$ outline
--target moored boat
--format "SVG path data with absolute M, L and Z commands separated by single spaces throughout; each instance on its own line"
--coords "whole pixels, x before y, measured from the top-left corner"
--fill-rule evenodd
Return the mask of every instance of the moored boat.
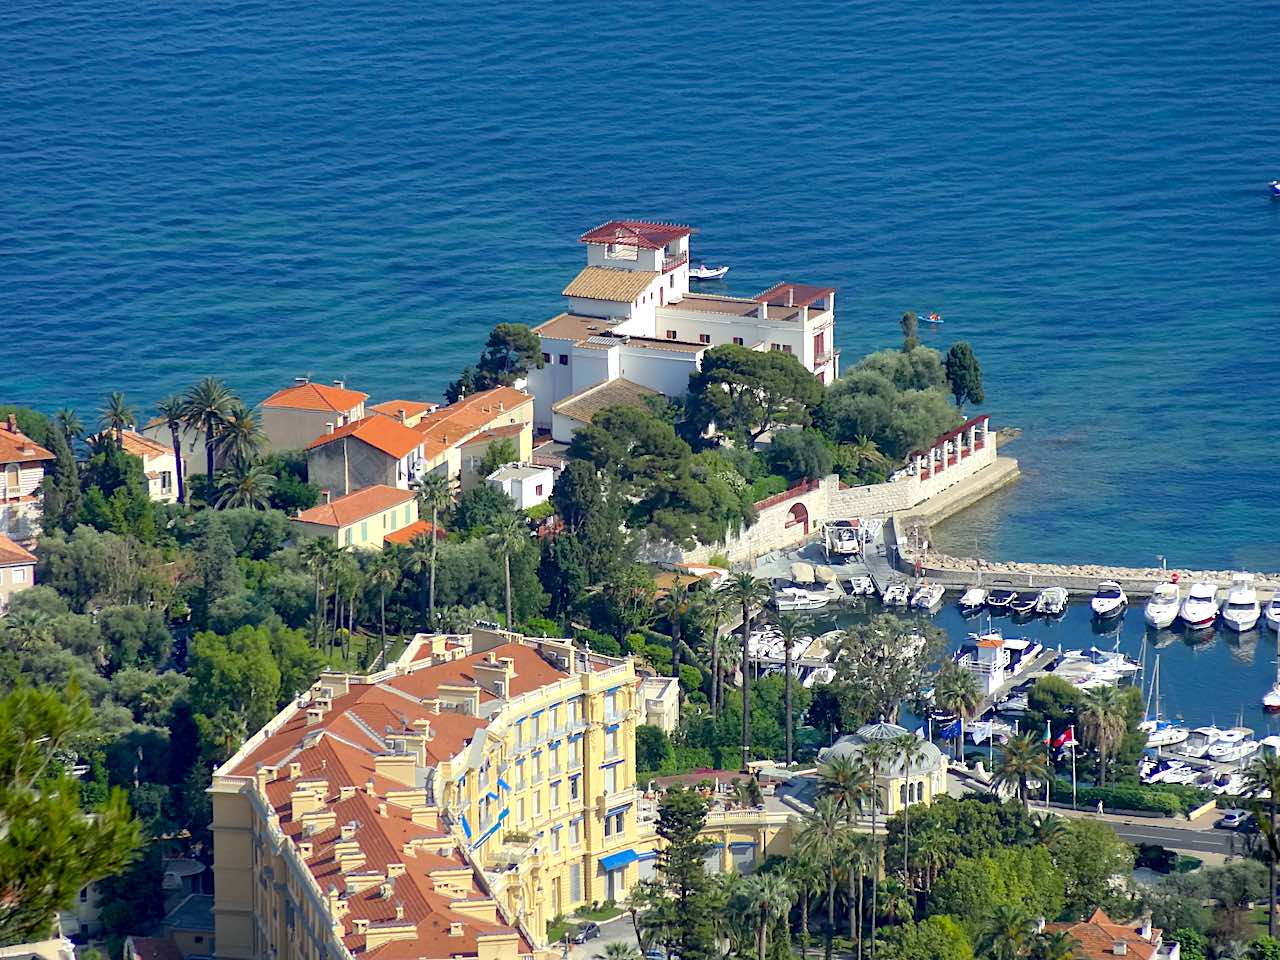
M 1179 616 L 1189 628 L 1198 629 L 1210 626 L 1216 621 L 1219 610 L 1217 598 L 1217 584 L 1202 581 L 1192 585 L 1180 608 Z
M 1280 199 L 1280 180 L 1275 180 L 1270 183 L 1269 187 L 1272 198 L 1276 199 Z
M 819 609 L 826 606 L 831 601 L 831 595 L 823 591 L 811 590 L 801 586 L 789 586 L 777 590 L 774 595 L 773 602 L 776 609 L 781 612 L 792 611 L 801 611 Z
M 1264 617 L 1267 624 L 1271 629 L 1280 632 L 1280 592 L 1277 592 L 1268 602 L 1264 612 Z
M 1170 627 L 1177 618 L 1181 602 L 1181 591 L 1176 583 L 1169 582 L 1158 584 L 1154 589 L 1144 608 L 1144 617 L 1147 624 L 1158 629 Z
M 696 266 L 689 266 L 688 276 L 692 280 L 713 280 L 723 278 L 729 270 L 728 266 L 724 265 L 713 267 L 701 263 Z
M 974 615 L 981 611 L 986 604 L 987 596 L 987 590 L 975 586 L 967 589 L 957 601 L 959 608 L 964 615 Z
M 1115 581 L 1106 580 L 1100 582 L 1090 603 L 1092 614 L 1099 619 L 1108 619 L 1122 615 L 1127 607 L 1127 596 L 1119 583 Z
M 1035 608 L 1037 613 L 1044 615 L 1055 616 L 1065 612 L 1069 598 L 1068 590 L 1059 586 L 1052 586 L 1041 591 L 1037 598 Z
M 941 605 L 945 592 L 945 585 L 938 583 L 923 583 L 917 589 L 911 600 L 911 606 L 916 609 L 926 610 L 931 612 L 935 610 Z
M 886 587 L 882 595 L 882 604 L 887 607 L 904 607 L 908 606 L 911 596 L 909 585 L 904 581 L 895 581 Z
M 1038 596 L 1023 594 L 1018 594 L 1010 603 L 1010 609 L 1015 615 L 1022 616 L 1028 616 L 1032 614 L 1036 611 L 1038 600 Z
M 1018 598 L 1017 592 L 1007 588 L 996 588 L 989 591 L 986 598 L 986 607 L 994 613 L 1005 613 L 1011 608 L 1011 604 Z
M 1228 591 L 1226 602 L 1221 611 L 1224 625 L 1240 632 L 1251 630 L 1257 623 L 1260 617 L 1261 609 L 1253 583 L 1254 579 L 1252 574 L 1240 573 L 1233 576 L 1232 583 Z
M 1147 735 L 1146 748 L 1155 749 L 1174 746 L 1184 742 L 1188 739 L 1189 731 L 1181 725 L 1161 720 L 1147 720 L 1139 723 L 1139 729 Z

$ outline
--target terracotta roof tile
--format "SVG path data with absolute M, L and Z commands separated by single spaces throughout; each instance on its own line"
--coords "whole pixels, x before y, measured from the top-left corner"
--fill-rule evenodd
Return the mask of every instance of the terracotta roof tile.
M 659 275 L 654 271 L 636 271 L 603 267 L 589 266 L 584 268 L 562 292 L 563 296 L 615 302 L 632 302 L 649 287 Z
M 439 408 L 439 404 L 431 402 L 404 400 L 387 400 L 371 406 L 367 410 L 395 418 L 400 410 L 404 410 L 406 417 L 413 417 L 428 414 Z
M 565 398 L 552 406 L 553 412 L 569 417 L 583 423 L 591 423 L 594 415 L 609 407 L 622 406 L 645 408 L 645 402 L 648 397 L 660 395 L 657 391 L 623 378 L 617 378 L 594 385 Z
M 329 433 L 323 434 L 306 446 L 307 451 L 349 436 L 353 437 L 395 458 L 403 457 L 421 445 L 423 439 L 411 429 L 391 418 L 380 415 L 373 415 L 351 422 Z
M 368 395 L 358 391 L 316 383 L 307 382 L 279 390 L 263 401 L 261 406 L 347 413 L 368 399 Z
M 38 445 L 9 421 L 0 419 L 0 464 L 36 462 L 54 460 L 54 456 L 50 451 Z
M 416 537 L 430 535 L 432 528 L 431 521 L 420 519 L 384 537 L 386 542 L 409 546 Z M 442 526 L 436 533 L 436 539 L 443 540 L 448 535 Z
M 600 244 L 604 243 L 648 249 L 660 249 L 673 240 L 690 235 L 694 230 L 686 225 L 634 220 L 613 220 L 589 230 L 580 237 L 580 242 Z
M 37 562 L 36 556 L 0 532 L 0 565 L 33 564 Z
M 454 446 L 470 437 L 476 431 L 486 429 L 496 419 L 507 416 L 533 401 L 532 396 L 511 387 L 499 387 L 468 396 L 423 418 L 413 429 L 433 443 L 437 450 Z
M 123 448 L 125 452 L 144 459 L 159 456 L 172 456 L 173 450 L 171 446 L 152 439 L 136 432 L 125 430 L 123 434 Z M 105 440 L 110 439 L 113 443 L 115 434 L 105 431 L 93 439 Z
M 836 292 L 835 288 L 780 282 L 757 295 L 754 300 L 759 303 L 788 307 L 810 306 L 818 300 Z
M 498 657 L 511 657 L 515 662 L 515 675 L 508 691 L 508 696 L 516 696 L 539 688 L 567 676 L 548 663 L 531 647 L 512 642 L 500 645 L 492 650 L 445 663 L 389 680 L 387 684 L 419 698 L 433 697 L 442 684 L 475 684 L 474 666 L 492 652 Z M 495 699 L 490 694 L 482 693 L 481 700 Z
M 400 489 L 384 485 L 373 485 L 300 512 L 294 519 L 301 522 L 319 524 L 336 528 L 344 527 L 415 499 L 414 491 Z
M 1119 956 L 1132 957 L 1138 960 L 1151 960 L 1157 952 L 1157 944 L 1161 941 L 1162 931 L 1158 928 L 1153 928 L 1149 939 L 1143 937 L 1136 926 L 1115 923 L 1099 908 L 1086 921 L 1054 923 L 1046 924 L 1046 930 L 1053 932 L 1066 932 L 1076 940 L 1079 945 L 1074 954 L 1081 960 L 1110 960 Z M 1116 953 L 1115 946 L 1120 941 L 1126 945 L 1124 953 Z
M 132 955 L 126 953 L 127 960 L 183 960 L 183 953 L 172 940 L 166 938 L 130 936 L 127 943 L 132 946 Z

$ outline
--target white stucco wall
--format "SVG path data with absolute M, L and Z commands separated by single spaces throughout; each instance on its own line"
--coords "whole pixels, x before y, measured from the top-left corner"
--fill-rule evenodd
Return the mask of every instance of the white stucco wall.
M 702 354 L 683 351 L 666 351 L 659 348 L 654 349 L 625 345 L 620 348 L 619 376 L 670 396 L 680 396 L 687 392 L 689 377 L 697 370 Z

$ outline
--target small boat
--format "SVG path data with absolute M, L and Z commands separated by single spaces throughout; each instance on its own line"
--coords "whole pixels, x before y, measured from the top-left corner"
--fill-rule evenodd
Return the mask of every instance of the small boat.
M 1198 582 L 1192 585 L 1180 609 L 1179 616 L 1190 628 L 1197 629 L 1211 626 L 1216 620 L 1219 609 L 1216 584 L 1205 582 Z
M 1021 694 L 1014 694 L 998 704 L 996 708 L 998 712 L 1013 716 L 1018 716 L 1026 713 L 1029 707 L 1028 696 Z
M 1100 619 L 1109 619 L 1123 614 L 1127 606 L 1127 596 L 1117 581 L 1101 581 L 1090 603 L 1093 615 Z
M 1068 590 L 1059 586 L 1052 586 L 1041 591 L 1036 601 L 1035 609 L 1037 613 L 1044 615 L 1055 616 L 1065 612 L 1069 598 Z
M 1273 199 L 1280 199 L 1280 180 L 1271 181 L 1269 186 L 1270 190 L 1270 194 Z
M 1208 759 L 1219 762 L 1235 762 L 1246 758 L 1260 749 L 1260 744 L 1250 738 L 1253 732 L 1250 728 L 1236 727 L 1222 732 L 1217 742 L 1209 746 L 1205 755 Z
M 1166 772 L 1161 782 L 1173 784 L 1185 784 L 1193 781 L 1200 775 L 1198 770 L 1192 767 L 1184 766 L 1184 767 L 1172 770 Z
M 933 324 L 941 324 L 945 322 L 942 316 L 935 311 L 926 312 L 921 312 L 917 314 L 919 322 Z
M 1189 733 L 1183 726 L 1165 721 L 1149 720 L 1138 723 L 1139 730 L 1147 734 L 1146 748 L 1153 749 L 1174 746 L 1184 742 L 1188 739 Z
M 1254 578 L 1252 574 L 1240 573 L 1233 576 L 1232 583 L 1228 591 L 1226 602 L 1221 611 L 1224 625 L 1239 632 L 1251 630 L 1255 627 L 1260 617 L 1261 609 L 1253 583 Z
M 858 555 L 861 551 L 861 542 L 856 521 L 844 520 L 828 522 L 826 529 L 826 541 L 829 549 L 832 554 L 843 556 L 851 556 Z
M 729 267 L 725 265 L 715 267 L 711 267 L 701 263 L 696 266 L 689 266 L 689 278 L 692 280 L 714 280 L 723 278 L 729 271 Z
M 1204 758 L 1207 754 L 1210 747 L 1217 743 L 1224 731 L 1212 725 L 1195 728 L 1190 733 L 1188 739 L 1178 753 L 1196 759 Z
M 1144 775 L 1140 774 L 1140 778 L 1143 783 L 1150 784 L 1165 782 L 1168 775 L 1173 772 L 1187 770 L 1188 766 L 1184 761 L 1173 759 L 1162 759 Z
M 1170 582 L 1156 585 L 1144 609 L 1144 617 L 1147 624 L 1157 629 L 1168 628 L 1177 618 L 1181 602 L 1181 593 L 1177 584 Z
M 1014 615 L 1019 616 L 1029 616 L 1035 613 L 1037 608 L 1039 597 L 1026 594 L 1018 594 L 1010 603 L 1010 608 Z
M 981 611 L 987 602 L 987 590 L 976 586 L 967 589 L 962 595 L 957 602 L 963 615 L 974 615 Z
M 911 598 L 910 587 L 905 581 L 896 581 L 887 586 L 882 595 L 882 604 L 887 607 L 908 607 Z
M 1009 589 L 997 588 L 988 592 L 986 600 L 987 608 L 994 613 L 1001 613 L 1006 612 L 1011 608 L 1011 604 L 1018 598 L 1017 592 Z
M 1264 618 L 1268 626 L 1273 630 L 1280 632 L 1280 592 L 1277 592 L 1269 601 L 1264 612 Z
M 1216 795 L 1239 796 L 1246 787 L 1246 779 L 1239 773 L 1227 773 L 1223 772 L 1213 777 L 1208 789 Z
M 801 611 L 819 609 L 826 606 L 831 601 L 831 595 L 823 591 L 810 590 L 800 586 L 789 586 L 776 591 L 773 600 L 773 604 L 778 611 Z
M 911 600 L 911 607 L 932 612 L 941 605 L 945 591 L 945 585 L 938 583 L 926 584 L 919 585 Z
M 1280 712 L 1280 678 L 1272 684 L 1270 690 L 1262 697 L 1262 704 L 1265 711 L 1272 713 Z

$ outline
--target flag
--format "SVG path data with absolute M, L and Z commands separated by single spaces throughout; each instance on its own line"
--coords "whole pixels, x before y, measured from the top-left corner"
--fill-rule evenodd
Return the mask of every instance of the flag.
M 1058 737 L 1053 740 L 1052 744 L 1054 748 L 1070 747 L 1075 746 L 1077 742 L 1074 733 L 1074 725 L 1069 725 Z
M 945 727 L 940 732 L 940 736 L 944 739 L 949 740 L 954 739 L 960 735 L 961 723 L 959 718 Z
M 975 744 L 979 744 L 993 735 L 993 725 L 992 721 L 981 721 L 972 724 L 972 739 Z
M 917 739 L 924 740 L 926 737 L 925 728 L 923 724 L 914 730 L 914 735 Z
M 1047 746 L 1051 743 L 1052 739 L 1050 723 L 1047 719 L 1046 722 L 1046 728 L 1044 740 L 1044 744 Z

